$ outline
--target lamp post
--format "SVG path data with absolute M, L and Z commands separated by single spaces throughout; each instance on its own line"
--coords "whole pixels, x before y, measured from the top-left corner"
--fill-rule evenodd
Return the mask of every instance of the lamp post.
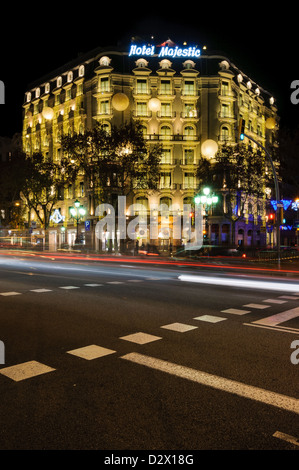
M 208 211 L 209 207 L 212 207 L 212 205 L 217 203 L 218 201 L 218 196 L 211 193 L 211 192 L 210 188 L 204 186 L 203 190 L 203 194 L 196 195 L 194 199 L 195 204 L 202 204 L 204 208 L 205 214 L 205 228 L 206 234 L 208 231 Z
M 76 220 L 76 226 L 77 230 L 75 243 L 78 243 L 79 241 L 79 222 L 81 218 L 85 215 L 86 211 L 84 207 L 79 203 L 81 202 L 77 200 L 74 202 L 74 206 L 76 207 L 70 207 L 70 211 L 72 218 Z

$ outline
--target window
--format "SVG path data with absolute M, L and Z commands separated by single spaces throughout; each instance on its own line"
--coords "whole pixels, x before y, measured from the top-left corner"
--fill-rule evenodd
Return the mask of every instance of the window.
M 72 82 L 73 78 L 73 73 L 71 70 L 69 73 L 68 71 L 67 77 L 67 81 L 68 83 Z
M 99 91 L 104 92 L 110 91 L 109 90 L 109 78 L 107 77 L 102 77 L 100 80 L 99 87 Z
M 162 153 L 161 164 L 171 164 L 171 159 L 172 161 L 171 154 L 171 149 L 163 149 Z
M 223 96 L 227 96 L 229 93 L 229 83 L 227 82 L 222 82 L 221 87 L 221 93 Z
M 162 126 L 161 129 L 161 137 L 162 139 L 166 139 L 166 140 L 171 138 L 171 128 L 168 126 Z
M 40 88 L 37 88 L 35 92 L 35 98 L 39 98 L 40 96 Z
M 195 86 L 194 81 L 186 80 L 184 83 L 184 95 L 188 95 L 190 96 L 195 95 Z
M 227 126 L 223 126 L 221 129 L 220 139 L 221 141 L 225 141 L 229 140 L 229 130 Z
M 188 117 L 190 118 L 197 117 L 197 111 L 195 105 L 196 104 L 189 103 L 185 103 L 184 106 L 184 113 L 183 117 L 188 118 Z
M 160 89 L 160 94 L 169 95 L 172 93 L 171 84 L 170 80 L 161 80 Z
M 147 92 L 147 80 L 145 79 L 137 79 L 136 88 L 136 92 L 140 94 L 146 94 Z
M 62 85 L 62 77 L 61 76 L 57 78 L 57 87 L 61 87 Z
M 194 164 L 194 149 L 184 149 L 184 164 L 188 165 L 189 164 Z
M 225 104 L 222 104 L 221 107 L 221 117 L 229 117 L 229 105 Z
M 187 140 L 193 140 L 196 134 L 195 129 L 194 127 L 189 125 L 184 128 L 184 135 Z
M 45 93 L 49 93 L 50 91 L 50 83 L 46 83 L 45 86 Z
M 184 189 L 194 189 L 195 187 L 195 177 L 193 173 L 184 173 Z
M 161 173 L 160 176 L 160 189 L 170 189 L 171 187 L 171 173 Z
M 169 103 L 161 103 L 161 117 L 171 117 L 171 104 Z
M 136 106 L 137 106 L 137 116 L 147 116 L 147 104 L 144 102 L 138 102 Z
M 85 68 L 84 65 L 82 65 L 79 67 L 79 71 L 78 73 L 79 77 L 83 77 L 85 72 Z
M 99 114 L 109 114 L 109 101 L 107 100 L 103 100 L 105 101 L 101 101 L 99 105 Z

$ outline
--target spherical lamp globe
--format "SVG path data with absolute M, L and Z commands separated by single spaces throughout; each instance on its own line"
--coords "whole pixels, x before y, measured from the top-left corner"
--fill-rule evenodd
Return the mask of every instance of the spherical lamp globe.
M 52 120 L 54 116 L 54 112 L 52 108 L 48 107 L 45 107 L 42 112 L 42 116 L 47 120 Z
M 267 129 L 274 129 L 276 124 L 276 122 L 274 118 L 270 117 L 269 119 L 268 117 L 265 124 Z
M 218 145 L 214 140 L 210 139 L 209 139 L 202 143 L 201 149 L 202 155 L 207 158 L 214 158 L 214 157 L 218 150 Z
M 151 98 L 148 103 L 148 107 L 150 111 L 154 112 L 158 112 L 161 108 L 161 103 L 159 99 L 157 98 Z
M 114 95 L 112 99 L 112 105 L 115 110 L 119 111 L 123 111 L 128 108 L 129 103 L 129 99 L 126 94 L 122 93 L 118 93 Z

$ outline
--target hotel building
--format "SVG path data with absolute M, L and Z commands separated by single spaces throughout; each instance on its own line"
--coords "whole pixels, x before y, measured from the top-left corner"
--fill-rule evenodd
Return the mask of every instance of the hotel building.
M 86 129 L 92 129 L 98 122 L 105 126 L 120 125 L 131 120 L 139 120 L 142 124 L 145 138 L 150 143 L 162 143 L 163 153 L 160 165 L 159 186 L 155 191 L 135 191 L 128 200 L 128 205 L 140 201 L 148 207 L 162 203 L 171 204 L 183 211 L 183 203 L 193 203 L 198 187 L 196 175 L 198 161 L 204 152 L 202 144 L 211 140 L 217 143 L 219 149 L 224 143 L 234 146 L 238 141 L 236 128 L 241 117 L 246 123 L 246 133 L 263 145 L 275 140 L 275 129 L 267 129 L 266 122 L 269 117 L 277 120 L 277 108 L 273 97 L 232 63 L 229 58 L 193 48 L 177 49 L 169 42 L 163 50 L 157 46 L 143 46 L 122 50 L 115 48 L 99 48 L 80 56 L 31 85 L 25 95 L 23 129 L 23 149 L 29 155 L 37 151 L 58 162 L 61 158 L 61 136 L 82 132 Z M 99 240 L 94 235 L 95 226 L 98 219 L 95 214 L 95 202 L 85 186 L 83 177 L 75 186 L 66 188 L 56 207 L 62 217 L 54 218 L 49 229 L 50 247 L 56 248 L 65 243 L 71 246 L 76 238 L 76 228 L 68 210 L 77 198 L 87 211 L 80 225 L 80 233 L 86 244 L 96 249 L 103 249 L 105 239 Z M 266 241 L 265 224 L 266 219 L 265 200 L 259 206 L 249 203 L 243 218 L 235 226 L 235 241 L 244 245 L 264 245 Z M 229 244 L 231 225 L 218 207 L 208 213 L 209 243 Z M 181 240 L 174 240 L 170 222 L 168 230 L 159 231 L 158 240 L 151 240 L 146 230 L 139 234 L 139 244 L 151 242 L 166 250 L 169 246 L 184 243 L 183 234 Z M 129 100 L 124 110 L 119 110 L 113 98 L 124 93 Z M 39 228 L 33 219 L 33 228 Z

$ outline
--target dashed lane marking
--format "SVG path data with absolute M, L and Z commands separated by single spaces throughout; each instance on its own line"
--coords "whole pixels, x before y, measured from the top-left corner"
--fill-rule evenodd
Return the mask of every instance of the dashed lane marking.
M 241 309 L 229 308 L 230 309 L 222 310 L 221 309 L 221 313 L 226 313 L 240 315 L 244 315 L 252 312 L 249 312 L 251 311 Z
M 137 333 L 132 334 L 121 337 L 119 338 L 123 340 L 124 340 L 138 344 L 147 344 L 147 343 L 162 339 L 161 337 L 156 336 L 149 334 L 141 332 L 137 332 Z
M 78 289 L 81 287 L 75 286 L 62 286 L 58 288 L 68 290 L 74 289 Z
M 250 304 L 243 305 L 243 307 L 258 309 L 263 309 L 268 308 L 271 306 L 263 304 L 250 303 Z
M 19 292 L 2 292 L 4 293 L 0 293 L 1 296 L 8 296 L 21 295 L 21 293 Z
M 90 345 L 88 346 L 68 351 L 67 352 L 67 353 L 87 360 L 91 360 L 95 359 L 115 353 L 116 353 L 116 351 L 109 349 L 96 345 Z
M 162 326 L 160 327 L 162 328 L 178 332 L 182 332 L 181 333 L 196 329 L 198 328 L 197 326 L 193 326 L 181 323 L 173 323 L 171 324 L 170 324 Z
M 5 376 L 17 382 L 43 374 L 50 372 L 55 370 L 55 369 L 45 365 L 36 361 L 30 361 L 23 363 L 5 368 L 4 369 L 0 369 L 0 373 Z
M 53 290 L 51 289 L 46 289 L 42 288 L 40 289 L 33 289 L 29 291 L 37 293 L 51 292 Z
M 192 319 L 196 320 L 213 323 L 217 323 L 228 319 L 226 318 L 220 317 L 208 315 L 204 315 L 197 317 L 196 317 Z

